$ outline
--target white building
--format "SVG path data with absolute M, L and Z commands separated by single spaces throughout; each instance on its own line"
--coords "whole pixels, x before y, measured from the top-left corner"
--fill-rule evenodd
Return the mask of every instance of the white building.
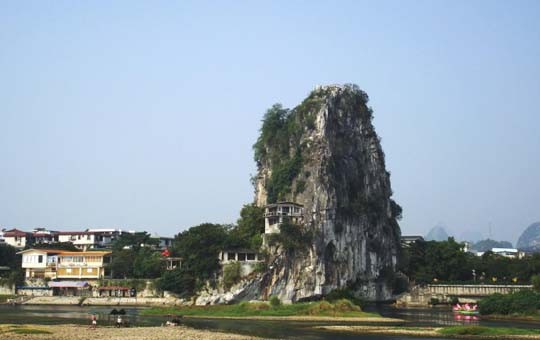
M 35 279 L 43 279 L 45 278 L 56 279 L 56 270 L 58 259 L 58 254 L 62 252 L 61 250 L 47 249 L 29 249 L 17 253 L 22 255 L 22 267 L 25 271 L 25 276 L 26 280 Z
M 58 232 L 58 242 L 71 242 L 75 247 L 79 249 L 86 250 L 94 247 L 95 243 L 95 234 L 87 231 L 64 231 L 62 232 Z
M 23 249 L 27 244 L 31 244 L 33 241 L 32 237 L 32 233 L 26 232 L 16 229 L 12 229 L 10 230 L 4 231 L 3 237 L 5 241 L 5 243 L 10 245 L 16 248 Z
M 271 234 L 280 232 L 279 226 L 286 221 L 295 224 L 299 224 L 303 223 L 304 215 L 304 209 L 302 205 L 292 202 L 279 202 L 281 203 L 270 204 L 265 207 L 265 211 L 264 215 L 265 219 L 265 234 Z
M 255 270 L 255 265 L 260 262 L 264 261 L 261 255 L 257 252 L 252 250 L 244 249 L 236 249 L 232 250 L 224 250 L 220 252 L 218 256 L 220 263 L 222 266 L 233 263 L 240 263 L 241 276 L 247 276 Z
M 509 258 L 516 258 L 520 259 L 524 257 L 525 256 L 525 252 L 519 250 L 514 248 L 492 248 L 490 251 L 494 254 Z M 485 252 L 476 252 L 476 256 L 481 256 L 485 254 Z

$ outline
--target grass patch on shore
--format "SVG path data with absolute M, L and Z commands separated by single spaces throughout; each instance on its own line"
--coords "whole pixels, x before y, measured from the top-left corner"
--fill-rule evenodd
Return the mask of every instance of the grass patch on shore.
M 16 295 L 10 295 L 0 294 L 0 303 L 4 303 L 9 299 L 13 299 L 17 297 Z
M 323 301 L 317 302 L 288 304 L 272 305 L 266 302 L 243 302 L 238 304 L 228 305 L 198 306 L 192 306 L 168 308 L 152 308 L 142 311 L 142 314 L 149 315 L 173 315 L 196 316 L 219 317 L 276 317 L 299 316 L 351 317 L 381 317 L 377 314 L 363 312 L 360 307 L 345 299 L 341 299 L 334 302 Z
M 17 334 L 29 334 L 33 335 L 38 334 L 52 334 L 52 332 L 40 329 L 26 328 L 19 328 L 17 329 L 12 329 L 10 332 Z
M 0 334 L 9 334 L 9 333 L 25 335 L 50 334 L 52 334 L 52 332 L 45 330 L 37 328 L 30 328 L 25 326 L 19 325 L 10 325 L 8 326 L 0 327 Z
M 488 328 L 490 327 L 474 326 L 454 326 L 450 327 L 446 327 L 438 331 L 443 335 L 498 335 L 502 336 L 507 335 L 540 335 L 540 329 L 522 329 L 518 328 L 496 327 Z

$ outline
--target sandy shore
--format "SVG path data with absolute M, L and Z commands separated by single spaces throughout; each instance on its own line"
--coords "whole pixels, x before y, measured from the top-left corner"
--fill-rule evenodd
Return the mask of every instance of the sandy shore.
M 71 340 L 75 339 L 80 340 L 94 340 L 98 339 L 117 340 L 145 340 L 149 339 L 153 340 L 172 339 L 192 340 L 197 339 L 228 340 L 264 339 L 262 338 L 202 330 L 198 330 L 182 326 L 174 327 L 139 327 L 125 328 L 99 327 L 95 329 L 89 329 L 88 326 L 76 325 L 0 325 L 0 336 L 2 339 Z M 35 330 L 48 332 L 51 334 L 16 334 L 17 329 Z
M 370 334 L 402 335 L 419 336 L 441 336 L 437 332 L 439 328 L 430 328 L 426 327 L 418 328 L 394 328 L 390 327 L 368 326 L 364 326 L 331 325 L 327 326 L 317 326 L 313 328 L 329 331 L 351 332 L 355 333 Z
M 313 328 L 329 331 L 346 332 L 362 334 L 394 335 L 414 336 L 431 338 L 429 337 L 442 338 L 440 337 L 459 339 L 485 339 L 498 340 L 506 339 L 519 340 L 540 339 L 540 336 L 536 335 L 509 335 L 505 336 L 501 335 L 441 335 L 438 331 L 442 328 L 428 327 L 409 327 L 411 328 L 403 327 L 364 326 L 358 326 L 337 325 L 333 326 L 317 326 Z

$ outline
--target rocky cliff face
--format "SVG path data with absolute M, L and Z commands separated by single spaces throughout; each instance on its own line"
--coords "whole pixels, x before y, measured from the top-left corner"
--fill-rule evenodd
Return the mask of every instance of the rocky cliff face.
M 391 198 L 392 193 L 389 174 L 385 168 L 384 154 L 372 123 L 372 110 L 367 106 L 368 96 L 355 85 L 317 87 L 302 104 L 289 112 L 278 107 L 281 124 L 269 128 L 265 125 L 273 119 L 271 110 L 267 113 L 260 137 L 255 147 L 258 175 L 256 179 L 256 204 L 261 206 L 278 201 L 292 201 L 304 205 L 305 219 L 302 226 L 305 244 L 286 249 L 277 242 L 268 248 L 270 254 L 269 269 L 260 282 L 262 296 L 276 295 L 287 302 L 314 298 L 324 295 L 335 289 L 349 287 L 354 289 L 368 299 L 383 300 L 390 297 L 390 283 L 396 262 L 400 231 L 396 220 L 401 214 L 401 209 Z

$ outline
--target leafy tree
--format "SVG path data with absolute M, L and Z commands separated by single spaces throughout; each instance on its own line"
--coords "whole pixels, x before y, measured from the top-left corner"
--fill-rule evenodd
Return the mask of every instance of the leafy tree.
M 176 293 L 181 297 L 190 297 L 197 288 L 197 278 L 193 276 L 191 272 L 181 267 L 182 268 L 177 268 L 171 271 L 166 271 L 162 276 L 157 282 L 157 286 L 160 290 L 164 291 L 168 291 Z
M 205 223 L 200 225 L 193 227 L 177 235 L 173 243 L 172 251 L 173 255 L 182 257 L 182 264 L 181 268 L 165 273 L 160 280 L 158 286 L 162 289 L 169 290 L 178 294 L 188 296 L 193 294 L 196 290 L 202 286 L 205 281 L 214 277 L 214 274 L 219 268 L 218 254 L 224 247 L 226 243 L 229 229 L 227 226 L 217 224 Z
M 537 275 L 532 276 L 531 281 L 533 288 L 536 292 L 540 292 L 540 275 L 537 274 Z
M 29 248 L 42 249 L 50 249 L 72 251 L 79 251 L 79 249 L 75 247 L 73 243 L 71 242 L 54 242 L 50 243 L 38 243 L 34 244 L 31 246 L 29 246 Z
M 239 262 L 233 262 L 224 266 L 223 271 L 223 284 L 226 289 L 230 288 L 233 285 L 239 281 L 241 277 L 241 267 Z
M 271 244 L 280 243 L 286 251 L 292 252 L 295 251 L 304 251 L 312 244 L 313 240 L 313 233 L 305 228 L 285 220 L 280 226 L 280 233 L 274 234 L 269 235 L 269 243 Z
M 17 255 L 17 249 L 10 245 L 6 244 L 0 244 L 0 266 L 6 266 L 11 268 L 9 269 L 13 269 L 17 266 L 17 262 L 19 264 L 18 267 L 20 267 L 20 256 Z
M 5 266 L 10 268 L 10 271 L 0 271 L 0 282 L 10 285 L 20 285 L 24 282 L 25 278 L 25 273 L 21 266 L 21 256 L 16 254 L 17 253 L 17 249 L 10 245 L 6 244 L 0 244 L 0 266 Z
M 127 247 L 136 251 L 143 246 L 153 245 L 157 245 L 160 241 L 152 238 L 151 239 L 151 235 L 146 232 L 137 232 L 135 233 L 122 233 L 118 239 L 113 243 L 113 251 L 117 250 L 121 250 Z
M 133 277 L 133 268 L 134 260 L 136 256 L 136 252 L 131 249 L 121 249 L 113 252 L 112 256 L 112 260 L 110 266 L 113 278 L 119 278 L 124 279 Z
M 245 204 L 240 212 L 240 217 L 237 222 L 237 225 L 231 229 L 229 235 L 226 246 L 228 248 L 242 248 L 259 249 L 262 244 L 262 233 L 264 233 L 264 208 L 259 207 L 254 204 Z
M 139 249 L 134 260 L 133 265 L 133 276 L 136 278 L 156 278 L 160 277 L 163 271 L 164 267 L 164 263 L 162 255 L 158 252 L 146 247 Z
M 407 252 L 408 264 L 405 272 L 410 278 L 418 283 L 426 283 L 431 282 L 435 279 L 442 281 L 452 281 L 469 280 L 471 273 L 469 269 L 468 257 L 475 255 L 468 254 L 463 251 L 463 245 L 457 242 L 451 237 L 446 241 L 441 242 L 431 241 L 418 241 L 409 248 L 404 250 Z
M 261 133 L 257 141 L 253 147 L 255 155 L 254 156 L 255 160 L 259 165 L 266 158 L 267 146 L 270 145 L 277 145 L 282 154 L 288 151 L 288 138 L 283 138 L 283 135 L 286 130 L 287 119 L 289 114 L 289 110 L 282 107 L 282 104 L 276 103 L 265 113 L 263 120 L 263 124 L 261 128 Z

